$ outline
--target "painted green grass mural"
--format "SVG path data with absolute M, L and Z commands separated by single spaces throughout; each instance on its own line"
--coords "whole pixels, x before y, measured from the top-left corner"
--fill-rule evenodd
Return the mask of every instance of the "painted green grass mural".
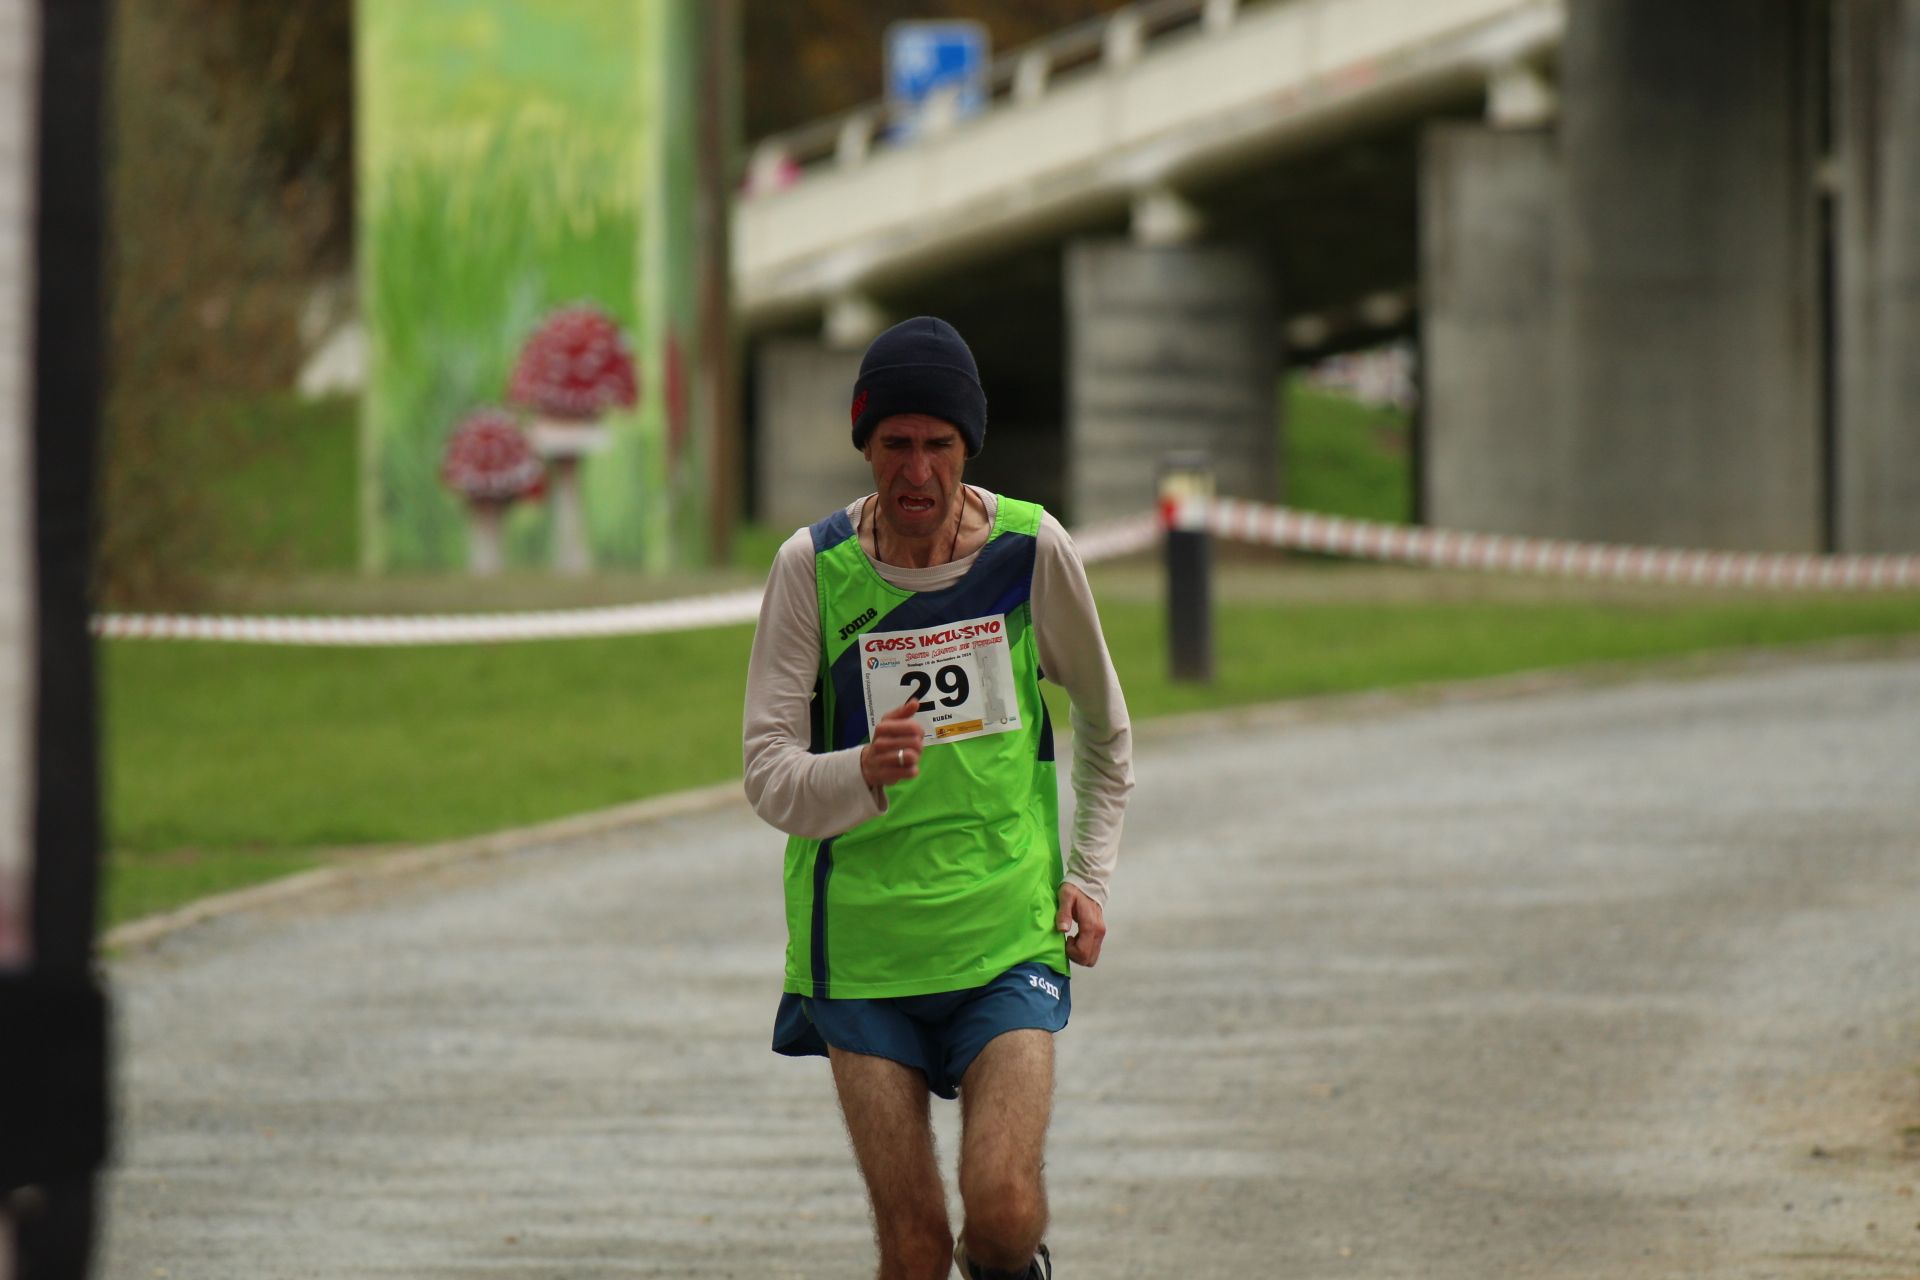
M 580 463 L 586 541 L 597 564 L 663 567 L 699 559 L 675 528 L 700 526 L 703 474 L 687 428 L 682 361 L 692 332 L 692 218 L 677 211 L 695 196 L 672 163 L 684 146 L 665 131 L 685 116 L 683 75 L 669 70 L 691 38 L 685 0 L 359 0 L 362 295 L 373 356 L 361 441 L 362 559 L 368 569 L 451 569 L 468 557 L 467 503 L 442 483 L 441 463 L 450 431 L 475 408 L 504 404 L 515 363 L 530 335 L 558 308 L 587 302 L 613 319 L 632 346 L 639 401 L 602 412 L 605 446 Z M 539 500 L 515 503 L 504 525 L 507 561 L 525 567 L 548 563 L 555 549 L 554 485 Z M 525 405 L 527 427 L 544 415 Z

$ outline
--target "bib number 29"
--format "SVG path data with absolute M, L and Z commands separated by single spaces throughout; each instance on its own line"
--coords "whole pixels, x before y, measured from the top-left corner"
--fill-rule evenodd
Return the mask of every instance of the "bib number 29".
M 941 621 L 907 631 L 863 633 L 857 640 L 861 687 L 869 732 L 897 709 L 911 708 L 925 746 L 948 745 L 984 735 L 1021 730 L 1018 696 L 1005 614 Z
M 940 705 L 956 707 L 966 703 L 970 690 L 969 683 L 965 669 L 957 664 L 939 667 L 931 677 L 924 670 L 908 669 L 900 678 L 901 687 L 910 691 L 908 695 L 917 703 L 917 713 L 932 712 L 936 703 L 926 697 L 936 686 L 944 696 L 938 699 Z

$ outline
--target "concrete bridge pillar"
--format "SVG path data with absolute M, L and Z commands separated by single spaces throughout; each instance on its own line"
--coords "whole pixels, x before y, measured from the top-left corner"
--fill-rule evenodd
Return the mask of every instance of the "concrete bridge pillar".
M 756 405 L 755 510 L 759 522 L 775 530 L 789 530 L 811 522 L 871 489 L 871 470 L 851 442 L 850 402 L 865 344 L 847 347 L 801 338 L 776 338 L 760 342 L 755 360 Z
M 1542 129 L 1498 129 L 1460 121 L 1430 127 L 1422 139 L 1420 188 L 1424 445 L 1422 511 L 1427 524 L 1492 532 L 1539 534 L 1561 531 L 1567 499 L 1562 477 L 1566 447 L 1555 409 L 1552 369 L 1554 143 Z
M 1068 520 L 1080 522 L 1138 513 L 1153 504 L 1158 463 L 1167 451 L 1201 449 L 1211 456 L 1221 494 L 1272 502 L 1279 491 L 1278 422 L 1278 330 L 1267 265 L 1251 250 L 1216 244 L 1139 244 L 1124 240 L 1085 240 L 1069 245 L 1065 266 L 1068 390 L 1066 457 Z
M 1586 537 L 1733 548 L 1813 550 L 1824 540 L 1812 75 L 1804 51 L 1809 8 L 1798 0 L 1573 0 L 1561 55 L 1560 141 L 1558 404 L 1573 443 L 1566 532 Z
M 1836 539 L 1841 550 L 1860 552 L 1920 552 L 1920 0 L 1855 0 L 1835 7 L 1836 159 L 1837 322 L 1841 355 L 1836 400 L 1838 424 L 1835 461 Z

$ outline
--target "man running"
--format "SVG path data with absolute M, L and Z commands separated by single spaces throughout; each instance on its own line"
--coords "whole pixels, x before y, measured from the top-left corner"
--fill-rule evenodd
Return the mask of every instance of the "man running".
M 852 395 L 852 438 L 871 466 L 876 490 L 793 535 L 776 554 L 750 658 L 744 725 L 745 791 L 759 816 L 789 835 L 784 871 L 789 944 L 773 1049 L 786 1055 L 825 1055 L 872 1207 L 882 1280 L 934 1280 L 955 1264 L 973 1280 L 1051 1278 L 1043 1163 L 1054 1076 L 1052 1035 L 1068 1023 L 1070 963 L 1095 965 L 1106 933 L 1104 909 L 1131 781 L 1129 719 L 1081 562 L 1062 526 L 1036 505 L 963 484 L 962 469 L 984 444 L 987 406 L 972 353 L 950 324 L 923 316 L 889 328 L 866 351 Z M 1071 698 L 1075 818 L 1070 853 L 1061 860 L 1052 729 L 1039 683 L 1043 673 Z M 965 1218 L 956 1244 L 930 1125 L 930 1093 L 962 1103 L 959 1185 Z

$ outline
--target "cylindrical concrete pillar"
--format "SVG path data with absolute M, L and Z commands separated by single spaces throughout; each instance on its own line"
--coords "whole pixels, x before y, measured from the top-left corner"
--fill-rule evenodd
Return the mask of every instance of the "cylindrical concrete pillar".
M 1813 183 L 1814 103 L 1802 37 L 1809 12 L 1802 0 L 1573 0 L 1560 60 L 1562 86 L 1560 203 L 1556 215 L 1562 310 L 1556 329 L 1559 408 L 1570 434 L 1574 472 L 1567 500 L 1567 533 L 1600 539 L 1735 548 L 1811 550 L 1823 542 L 1822 440 L 1820 420 L 1817 208 Z
M 1552 376 L 1554 143 L 1546 131 L 1495 129 L 1465 121 L 1430 126 L 1421 143 L 1420 252 L 1424 435 L 1422 511 L 1427 524 L 1520 535 L 1560 533 L 1565 519 L 1564 456 Z
M 1840 359 L 1836 404 L 1836 532 L 1841 550 L 1857 552 L 1920 552 L 1920 0 L 1851 0 L 1835 7 L 1836 159 L 1837 318 Z
M 772 529 L 789 529 L 808 524 L 872 489 L 871 470 L 851 442 L 851 397 L 863 352 L 833 348 L 819 342 L 795 339 L 771 339 L 761 343 L 755 357 L 756 395 L 755 513 L 758 521 Z
M 1202 450 L 1211 457 L 1221 494 L 1271 502 L 1278 491 L 1278 336 L 1268 271 L 1257 253 L 1223 245 L 1138 246 L 1126 241 L 1081 241 L 1068 246 L 1065 274 L 1068 364 L 1067 517 L 1076 523 L 1138 513 L 1153 503 L 1159 461 L 1171 450 Z

